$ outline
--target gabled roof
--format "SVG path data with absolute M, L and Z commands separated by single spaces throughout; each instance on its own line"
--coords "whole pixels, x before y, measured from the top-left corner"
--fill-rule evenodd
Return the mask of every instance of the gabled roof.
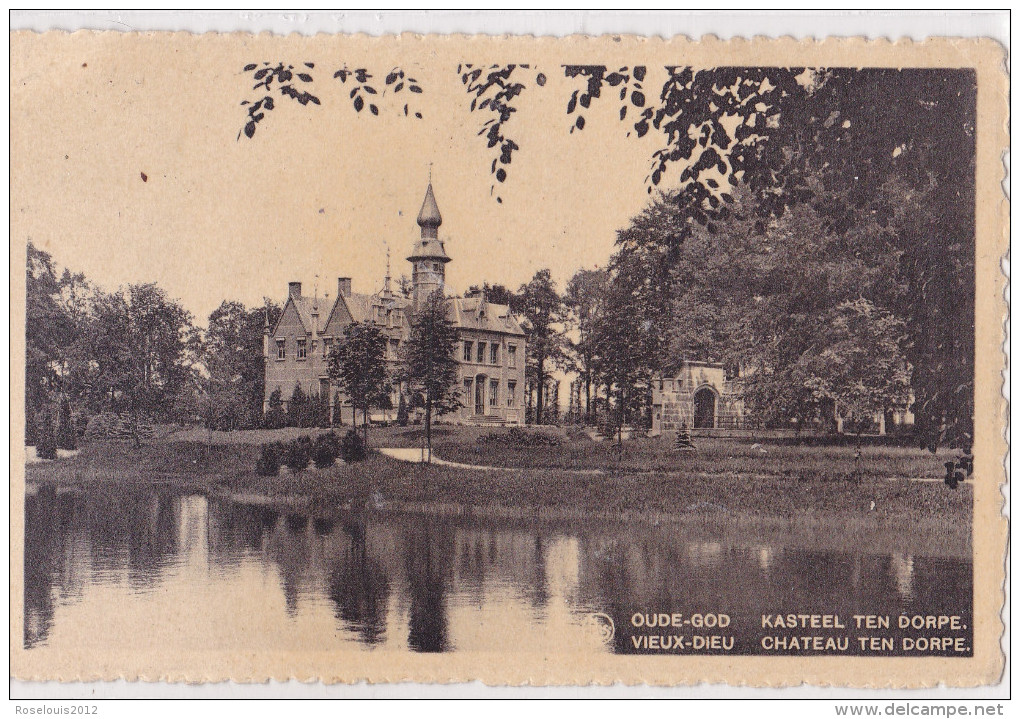
M 363 322 L 374 321 L 376 317 L 374 309 L 380 306 L 384 307 L 390 306 L 394 309 L 404 310 L 410 307 L 412 301 L 400 295 L 394 295 L 387 297 L 381 294 L 370 295 L 357 293 L 353 293 L 348 296 L 339 296 L 327 320 L 322 326 L 323 330 L 329 327 L 337 313 L 341 313 L 342 320 L 345 326 L 349 317 L 350 321 Z
M 458 298 L 449 298 L 448 315 L 456 327 L 525 336 L 522 327 L 507 305 L 490 303 L 479 297 Z M 324 315 L 323 301 L 318 300 L 318 310 L 320 314 L 319 334 L 333 334 L 326 331 L 338 315 L 344 327 L 349 321 L 366 322 L 376 320 L 375 308 L 388 306 L 405 312 L 403 327 L 410 328 L 412 301 L 400 295 L 384 296 L 380 294 L 372 295 L 353 293 L 348 296 L 338 295 L 329 312 Z M 312 315 L 316 310 L 316 298 L 290 296 L 270 334 L 275 335 L 288 307 L 292 305 L 306 334 L 311 334 Z
M 296 297 L 292 295 L 287 300 L 276 323 L 272 328 L 271 335 L 275 335 L 284 316 L 285 316 L 288 306 L 293 306 L 306 333 L 310 334 L 312 326 L 312 316 L 317 306 L 321 318 L 324 307 L 321 300 L 311 297 Z M 326 325 L 320 325 L 321 328 Z
M 450 302 L 451 310 L 451 319 L 458 328 L 483 330 L 524 336 L 525 333 L 507 305 L 488 303 L 480 297 L 470 297 L 466 298 L 451 298 Z

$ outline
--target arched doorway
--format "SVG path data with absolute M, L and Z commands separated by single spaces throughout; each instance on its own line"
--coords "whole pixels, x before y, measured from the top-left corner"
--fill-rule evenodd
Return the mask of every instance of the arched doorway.
M 694 393 L 694 412 L 693 427 L 697 429 L 714 428 L 716 415 L 716 394 L 710 387 L 703 387 Z
M 480 415 L 485 415 L 485 397 L 486 375 L 480 374 L 475 377 L 475 414 Z

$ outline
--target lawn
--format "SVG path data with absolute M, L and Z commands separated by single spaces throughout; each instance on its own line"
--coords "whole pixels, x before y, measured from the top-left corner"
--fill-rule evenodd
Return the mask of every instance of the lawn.
M 637 438 L 625 441 L 622 452 L 610 441 L 595 442 L 582 432 L 555 427 L 527 428 L 526 433 L 547 436 L 558 442 L 558 446 L 524 446 L 509 441 L 512 435 L 508 429 L 446 425 L 435 425 L 433 429 L 433 448 L 436 456 L 449 461 L 515 469 L 553 469 L 604 470 L 610 472 L 686 472 L 706 474 L 771 475 L 824 480 L 841 479 L 858 472 L 861 477 L 940 478 L 944 472 L 944 463 L 955 454 L 946 448 L 935 454 L 912 447 L 862 446 L 859 466 L 855 461 L 855 447 L 762 442 L 757 445 L 750 439 L 696 438 L 697 451 L 692 455 L 682 455 L 675 450 L 672 441 L 664 438 Z M 258 430 L 219 432 L 198 429 L 178 430 L 162 429 L 159 434 L 162 442 L 188 442 L 217 446 L 227 444 L 257 445 L 271 441 L 287 441 L 303 434 L 314 436 L 325 430 L 287 428 L 278 430 Z M 421 447 L 424 441 L 424 429 L 419 426 L 408 427 L 391 426 L 369 428 L 369 446 L 374 447 Z M 478 441 L 492 434 L 496 441 Z M 346 426 L 337 429 L 341 434 L 351 428 Z
M 558 427 L 526 428 L 525 433 L 550 436 L 559 446 L 522 446 L 509 441 L 512 435 L 509 429 L 438 424 L 432 427 L 432 449 L 437 457 L 454 462 L 515 469 L 597 469 L 613 472 L 686 472 L 712 474 L 771 475 L 825 480 L 850 476 L 856 472 L 862 477 L 941 477 L 946 468 L 941 464 L 956 454 L 945 448 L 936 454 L 910 447 L 862 447 L 860 464 L 854 461 L 855 447 L 804 445 L 710 438 L 696 439 L 697 453 L 681 456 L 670 441 L 662 438 L 640 438 L 624 441 L 622 453 L 612 442 L 596 442 L 580 431 Z M 203 429 L 178 429 L 163 427 L 158 432 L 158 442 L 216 447 L 224 445 L 257 446 L 267 442 L 291 441 L 302 434 L 313 436 L 325 430 L 313 428 L 258 429 L 238 431 L 210 431 Z M 425 429 L 420 426 L 368 427 L 369 447 L 422 447 Z M 216 451 L 210 450 L 210 467 L 215 467 Z M 489 435 L 495 435 L 495 442 L 478 442 Z M 342 433 L 352 428 L 348 425 L 336 429 Z
M 562 443 L 557 446 L 524 446 L 508 441 L 478 442 L 478 436 L 487 432 L 473 428 L 474 434 L 460 432 L 434 438 L 434 451 L 437 456 L 451 461 L 517 468 L 568 469 L 598 469 L 613 471 L 687 472 L 713 474 L 768 475 L 826 480 L 846 477 L 857 471 L 863 477 L 916 477 L 938 478 L 944 473 L 943 463 L 951 453 L 946 449 L 935 455 L 915 448 L 876 446 L 862 446 L 859 465 L 855 460 L 855 446 L 816 446 L 747 441 L 718 438 L 699 438 L 695 440 L 697 451 L 693 454 L 680 454 L 666 438 L 636 438 L 624 442 L 622 451 L 611 442 L 596 442 L 584 435 L 544 429 L 540 431 L 558 439 Z

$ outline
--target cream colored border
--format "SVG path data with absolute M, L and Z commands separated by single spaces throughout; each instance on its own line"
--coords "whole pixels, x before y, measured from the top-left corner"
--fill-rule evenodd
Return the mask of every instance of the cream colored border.
M 936 39 L 920 43 L 837 39 L 804 42 L 789 38 L 722 41 L 711 36 L 701 40 L 574 36 L 567 38 L 402 35 L 398 37 L 219 35 L 104 33 L 128 53 L 133 43 L 156 42 L 214 52 L 223 42 L 244 43 L 253 54 L 290 56 L 344 43 L 346 54 L 387 63 L 397 52 L 408 61 L 472 58 L 477 62 L 514 58 L 538 63 L 573 62 L 724 65 L 935 67 L 974 67 L 978 77 L 976 221 L 977 251 L 975 441 L 974 538 L 974 658 L 962 659 L 739 657 L 661 657 L 501 655 L 359 655 L 356 664 L 346 664 L 334 654 L 305 653 L 250 656 L 164 655 L 156 646 L 145 656 L 114 652 L 102 657 L 64 657 L 61 664 L 41 664 L 21 648 L 22 603 L 24 452 L 20 442 L 24 420 L 17 408 L 23 407 L 24 309 L 24 243 L 11 239 L 11 354 L 13 358 L 11 396 L 11 656 L 13 676 L 20 679 L 217 681 L 314 680 L 329 682 L 444 682 L 478 680 L 491 684 L 520 685 L 639 683 L 677 685 L 704 682 L 765 686 L 809 684 L 866 687 L 972 686 L 997 682 L 1004 664 L 1000 649 L 1003 567 L 1008 522 L 1001 516 L 1003 471 L 1005 403 L 1001 395 L 1003 287 L 1000 259 L 1007 250 L 1007 203 L 999 186 L 1003 176 L 1002 154 L 1008 144 L 1006 100 L 1008 87 L 1002 47 L 992 41 Z M 12 61 L 21 47 L 39 38 L 31 32 L 11 33 Z M 97 33 L 80 31 L 67 37 L 68 47 Z M 12 239 L 16 220 L 11 197 Z

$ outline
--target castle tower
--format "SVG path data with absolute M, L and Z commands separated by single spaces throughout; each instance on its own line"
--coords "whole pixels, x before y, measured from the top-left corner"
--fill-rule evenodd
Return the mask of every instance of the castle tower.
M 413 300 L 415 309 L 436 290 L 443 290 L 445 283 L 445 266 L 451 259 L 445 252 L 443 241 L 438 238 L 438 229 L 442 222 L 442 218 L 434 196 L 432 185 L 430 180 L 417 222 L 420 228 L 420 238 L 415 244 L 411 254 L 407 259 L 412 265 Z

